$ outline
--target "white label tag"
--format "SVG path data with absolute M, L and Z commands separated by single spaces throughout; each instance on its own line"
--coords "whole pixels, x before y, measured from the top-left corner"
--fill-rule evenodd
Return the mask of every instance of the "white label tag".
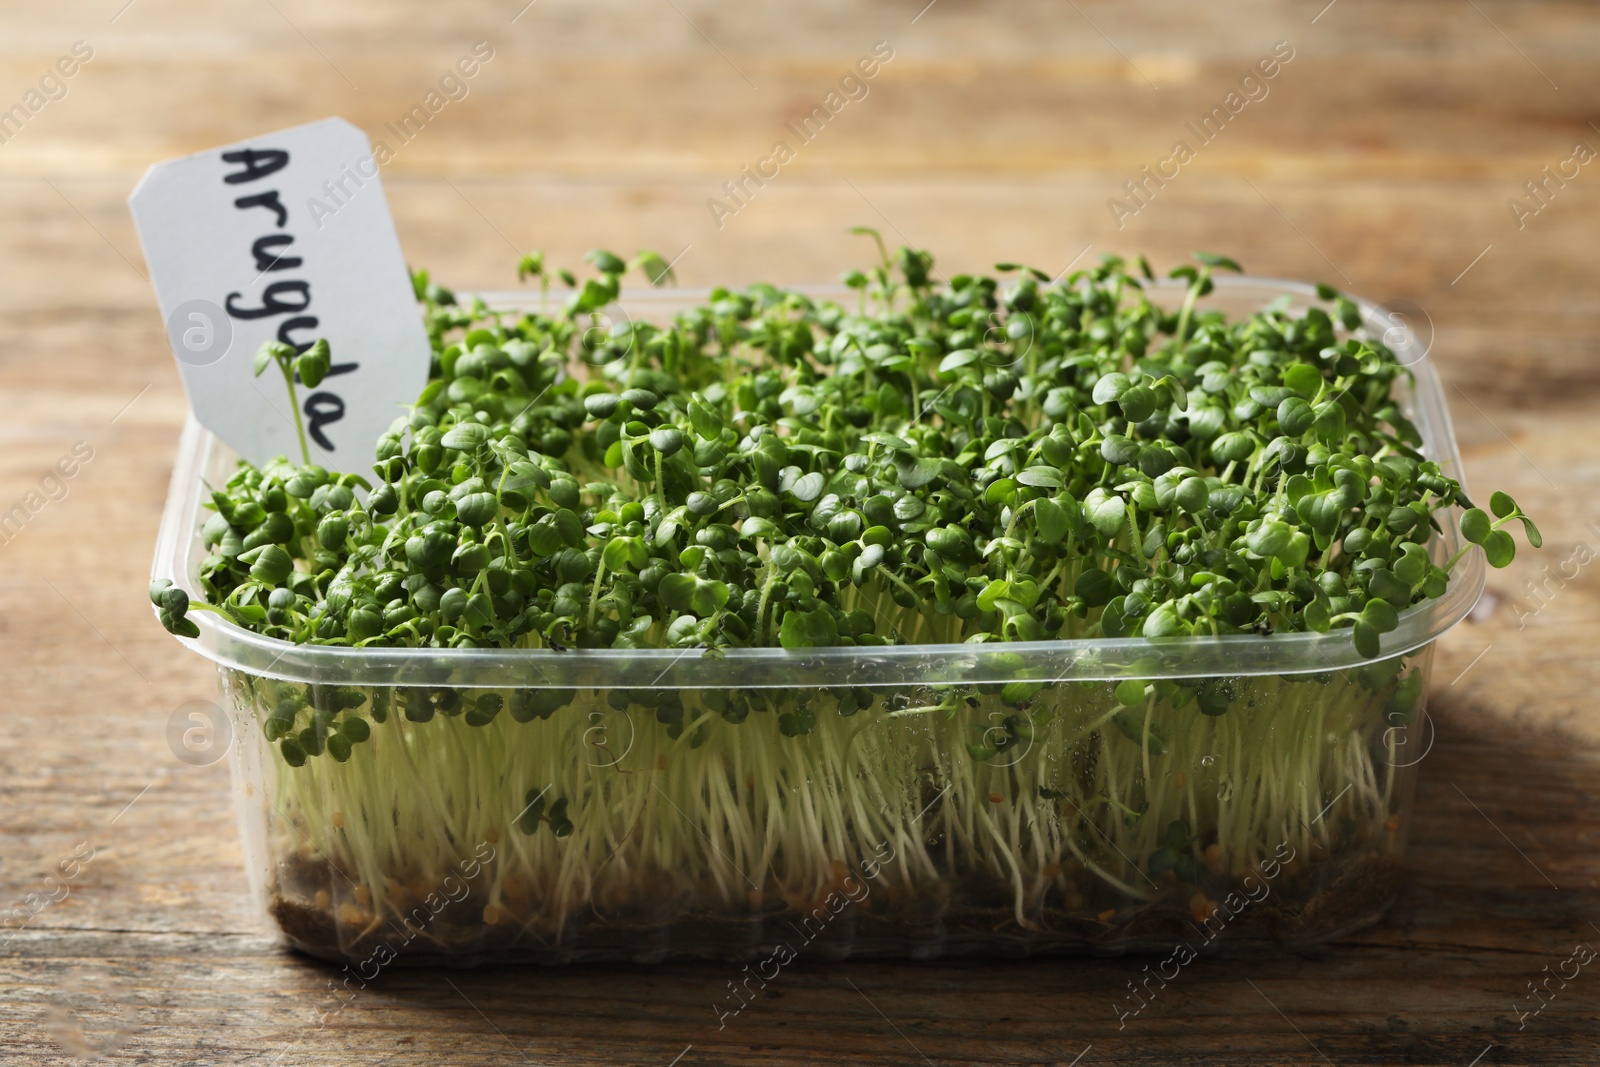
M 282 454 L 299 463 L 301 452 L 288 390 L 276 362 L 255 378 L 252 359 L 263 342 L 278 340 L 302 350 L 321 337 L 331 345 L 332 366 L 315 389 L 296 383 L 296 396 L 312 461 L 338 470 L 367 473 L 378 436 L 414 401 L 428 379 L 430 347 L 366 134 L 342 119 L 332 118 L 152 166 L 128 200 L 192 408 L 198 420 L 245 458 L 258 465 Z

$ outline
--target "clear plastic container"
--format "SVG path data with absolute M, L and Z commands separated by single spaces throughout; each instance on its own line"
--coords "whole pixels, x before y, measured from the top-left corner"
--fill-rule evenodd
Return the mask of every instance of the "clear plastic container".
M 310 954 L 355 964 L 616 961 L 711 958 L 756 962 L 762 974 L 795 958 L 1197 951 L 1207 941 L 1273 946 L 1320 941 L 1376 921 L 1395 897 L 1408 830 L 1432 642 L 1467 613 L 1484 586 L 1483 558 L 1471 552 L 1458 563 L 1445 596 L 1403 611 L 1377 662 L 1360 658 L 1347 631 L 1170 639 L 1112 639 L 782 651 L 361 649 L 286 644 L 199 612 L 193 649 L 217 663 L 233 727 L 233 778 L 252 890 L 289 943 Z M 219 485 L 236 463 L 230 451 L 192 421 L 183 433 L 153 572 L 193 590 L 208 481 Z M 1366 323 L 1415 373 L 1404 407 L 1447 476 L 1463 476 L 1438 376 L 1405 324 L 1362 302 Z M 317 714 L 365 719 L 371 732 L 346 763 L 320 757 L 291 768 L 263 733 L 279 707 L 294 707 L 298 727 Z M 1315 290 L 1299 283 L 1223 278 L 1207 304 L 1246 314 L 1279 295 L 1304 306 Z M 697 294 L 648 293 L 623 299 L 636 316 L 666 315 Z M 1156 683 L 1142 708 L 1123 709 L 1112 689 L 1129 677 Z M 1453 521 L 1433 545 L 1440 562 L 1461 546 Z

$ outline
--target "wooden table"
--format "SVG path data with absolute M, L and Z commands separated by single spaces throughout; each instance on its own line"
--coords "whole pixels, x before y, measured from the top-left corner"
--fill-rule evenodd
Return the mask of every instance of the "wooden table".
M 7 741 L 0 749 L 0 906 L 19 904 L 59 862 L 94 848 L 70 890 L 0 949 L 0 1063 L 36 1066 L 102 1050 L 114 1062 L 157 1064 L 1279 1063 L 1588 1064 L 1600 1057 L 1600 971 L 1589 967 L 1519 1027 L 1529 982 L 1600 936 L 1600 726 L 1594 553 L 1600 550 L 1600 461 L 1596 449 L 1600 165 L 1590 164 L 1517 216 L 1506 202 L 1584 143 L 1600 148 L 1600 18 L 1583 2 L 1302 0 L 1215 5 L 894 0 L 869 6 L 547 0 L 405 4 L 80 0 L 11 8 L 0 38 L 0 107 L 9 107 L 80 39 L 94 56 L 0 151 L 0 511 L 23 499 L 79 440 L 94 456 L 0 548 L 0 657 Z M 212 694 L 210 668 L 160 631 L 142 592 L 184 405 L 123 200 L 149 162 L 335 113 L 381 136 L 480 38 L 495 58 L 386 168 L 385 180 L 407 255 L 459 288 L 508 288 L 518 250 L 542 246 L 559 265 L 596 245 L 676 255 L 684 283 L 825 281 L 868 260 L 856 223 L 934 250 L 947 271 L 1016 258 L 1054 270 L 1113 249 L 1172 265 L 1195 247 L 1228 251 L 1257 273 L 1324 279 L 1376 300 L 1404 300 L 1433 342 L 1474 484 L 1507 488 L 1542 522 L 1548 546 L 1495 575 L 1475 617 L 1440 642 L 1430 705 L 1438 734 L 1423 769 L 1405 897 L 1386 923 L 1302 957 L 1199 962 L 1122 1030 L 1112 1006 L 1141 966 L 1134 959 L 973 964 L 798 963 L 764 1001 L 719 1032 L 711 1007 L 729 977 L 723 967 L 389 974 L 323 1025 L 332 970 L 279 950 L 247 900 L 225 766 L 179 763 L 165 737 L 174 709 Z M 707 205 L 882 39 L 895 51 L 868 89 L 718 229 Z M 1209 144 L 1187 132 L 1281 40 L 1294 56 Z M 1118 223 L 1106 202 L 1184 138 L 1196 157 Z

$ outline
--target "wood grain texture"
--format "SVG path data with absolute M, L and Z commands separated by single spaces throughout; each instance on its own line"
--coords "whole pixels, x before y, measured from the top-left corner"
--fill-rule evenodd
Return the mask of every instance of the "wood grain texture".
M 0 907 L 21 902 L 82 841 L 97 850 L 67 895 L 0 948 L 0 1064 L 63 1064 L 100 1049 L 110 1062 L 157 1064 L 861 1063 L 1448 1064 L 1593 1063 L 1600 1041 L 1600 973 L 1587 968 L 1521 1029 L 1512 1005 L 1581 941 L 1600 946 L 1600 661 L 1600 583 L 1578 546 L 1600 553 L 1600 456 L 1592 443 L 1600 389 L 1600 164 L 1587 165 L 1520 228 L 1506 203 L 1583 141 L 1600 148 L 1600 18 L 1589 3 L 1326 0 L 1224 4 L 926 0 L 808 5 L 548 0 L 452 4 L 227 0 L 73 0 L 0 9 L 0 109 L 18 99 L 75 40 L 91 41 L 96 57 L 0 153 L 0 511 L 21 499 L 77 440 L 95 456 L 0 552 Z M 210 669 L 158 629 L 142 593 L 184 405 L 123 200 L 149 162 L 294 123 L 341 113 L 381 137 L 477 39 L 491 41 L 496 57 L 387 167 L 384 180 L 408 256 L 458 288 L 509 287 L 517 250 L 538 246 L 562 263 L 597 245 L 678 253 L 684 282 L 819 282 L 863 261 L 868 250 L 844 229 L 863 222 L 936 252 L 946 272 L 1017 258 L 1052 270 L 1113 249 L 1170 264 L 1196 247 L 1229 251 L 1257 273 L 1324 279 L 1373 299 L 1414 301 L 1445 379 L 1473 485 L 1506 488 L 1541 520 L 1548 548 L 1494 575 L 1480 611 L 1440 643 L 1430 704 L 1437 737 L 1422 769 L 1405 895 L 1386 923 L 1304 957 L 1200 960 L 1120 1030 L 1114 1005 L 1144 960 L 902 964 L 801 962 L 721 1031 L 711 1007 L 733 975 L 720 967 L 388 973 L 333 1016 L 332 969 L 281 952 L 247 898 L 224 765 L 185 767 L 164 741 L 172 710 L 213 693 Z M 880 39 L 896 50 L 870 88 L 719 229 L 705 206 Z M 1120 229 L 1106 205 L 1281 40 L 1296 54 L 1258 99 Z

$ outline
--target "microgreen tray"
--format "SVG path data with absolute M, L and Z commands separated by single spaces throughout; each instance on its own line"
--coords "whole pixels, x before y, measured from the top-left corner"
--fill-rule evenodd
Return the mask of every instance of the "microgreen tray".
M 622 649 L 359 648 L 290 643 L 245 630 L 213 612 L 193 616 L 200 633 L 184 642 L 217 664 L 233 727 L 233 775 L 252 886 L 291 945 L 351 963 L 646 961 L 695 956 L 782 964 L 795 956 L 912 956 L 1196 950 L 1215 939 L 1262 945 L 1317 941 L 1376 920 L 1398 891 L 1432 642 L 1467 613 L 1484 586 L 1484 560 L 1475 551 L 1458 560 L 1444 594 L 1401 611 L 1377 658 L 1363 658 L 1346 630 L 1176 638 L 1121 638 L 816 648 Z M 194 589 L 210 487 L 226 481 L 237 460 L 192 420 L 183 431 L 152 575 Z M 1400 404 L 1445 476 L 1464 479 L 1437 373 L 1410 329 L 1378 307 L 1356 300 L 1364 323 L 1412 373 Z M 358 708 L 366 729 L 350 759 L 284 763 L 262 729 L 285 701 L 331 715 Z M 1276 297 L 1306 307 L 1317 290 L 1295 282 L 1220 277 L 1207 305 L 1248 314 Z M 654 321 L 706 294 L 653 291 L 623 294 L 620 313 Z M 1437 564 L 1464 547 L 1454 514 L 1429 546 Z M 1152 283 L 1152 300 L 1183 299 L 1183 285 Z M 489 295 L 491 306 L 525 306 L 527 295 Z M 673 731 L 657 710 L 669 702 L 682 717 Z

